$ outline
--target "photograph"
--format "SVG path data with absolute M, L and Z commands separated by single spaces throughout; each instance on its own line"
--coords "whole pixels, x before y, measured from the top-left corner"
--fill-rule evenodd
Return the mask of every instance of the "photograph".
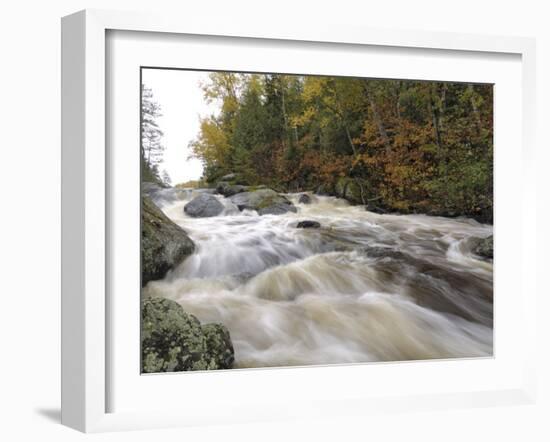
M 410 79 L 327 76 L 292 73 L 210 71 L 159 67 L 142 67 L 135 94 L 140 97 L 141 294 L 141 373 L 273 368 L 493 357 L 493 84 Z

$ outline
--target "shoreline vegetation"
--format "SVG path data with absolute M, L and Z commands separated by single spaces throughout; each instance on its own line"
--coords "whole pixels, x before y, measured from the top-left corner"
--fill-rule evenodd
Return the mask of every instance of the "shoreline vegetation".
M 382 80 L 354 78 L 265 74 L 220 73 L 210 73 L 209 82 L 202 85 L 205 99 L 219 104 L 219 113 L 201 119 L 200 134 L 190 145 L 194 155 L 204 163 L 204 176 L 199 187 L 210 187 L 232 172 L 239 172 L 233 184 L 256 186 L 264 185 L 280 192 L 308 191 L 347 199 L 352 204 L 363 204 L 370 210 L 399 213 L 422 213 L 437 216 L 466 216 L 491 225 L 493 218 L 493 85 L 403 80 Z
M 199 135 L 190 145 L 194 156 L 202 161 L 204 168 L 202 179 L 170 186 L 168 175 L 158 170 L 162 155 L 162 132 L 156 122 L 161 107 L 152 99 L 152 90 L 142 87 L 142 239 L 141 246 L 142 288 L 150 281 L 161 280 L 196 251 L 196 245 L 184 230 L 164 214 L 157 201 L 164 199 L 185 199 L 180 196 L 193 189 L 193 198 L 184 205 L 185 216 L 196 218 L 211 218 L 222 214 L 226 200 L 240 211 L 251 210 L 261 216 L 300 213 L 287 194 L 299 194 L 298 205 L 311 204 L 316 195 L 331 196 L 378 214 L 421 214 L 453 218 L 464 217 L 486 224 L 493 224 L 493 85 L 403 80 L 379 80 L 355 78 L 215 72 L 201 86 L 206 100 L 219 104 L 219 113 L 201 118 Z M 142 301 L 142 373 L 233 368 L 235 354 L 229 330 L 222 323 L 202 324 L 177 303 L 164 298 L 144 297 Z M 485 238 L 474 238 L 470 245 L 472 253 L 480 260 L 493 261 L 493 235 Z M 315 220 L 301 219 L 296 227 L 302 229 L 319 229 L 323 226 Z

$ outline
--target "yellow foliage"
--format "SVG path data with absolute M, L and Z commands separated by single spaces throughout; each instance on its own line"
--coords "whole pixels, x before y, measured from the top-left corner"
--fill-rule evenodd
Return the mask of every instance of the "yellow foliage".
M 228 142 L 226 133 L 212 117 L 202 118 L 200 125 L 201 129 L 198 140 L 197 140 L 191 144 L 194 156 L 203 160 L 203 161 L 215 163 L 224 166 L 227 159 L 230 147 Z

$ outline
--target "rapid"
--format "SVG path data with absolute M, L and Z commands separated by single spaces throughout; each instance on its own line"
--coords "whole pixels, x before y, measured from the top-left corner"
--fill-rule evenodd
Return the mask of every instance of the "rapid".
M 298 204 L 299 193 L 286 195 L 298 209 L 297 213 L 259 216 L 255 211 L 241 211 L 223 196 L 216 196 L 225 207 L 221 215 L 208 218 L 190 218 L 182 209 L 200 190 L 175 191 L 168 189 L 166 194 L 158 194 L 154 200 L 169 218 L 184 229 L 196 245 L 196 251 L 162 280 L 149 282 L 141 296 L 162 296 L 176 301 L 203 323 L 222 323 L 229 329 L 235 352 L 235 368 L 390 361 L 443 358 L 491 356 L 493 346 L 493 264 L 472 254 L 474 240 L 492 235 L 492 227 L 469 219 L 453 219 L 420 215 L 378 215 L 334 197 L 312 195 L 312 204 Z M 301 220 L 314 220 L 322 225 L 317 229 L 300 229 L 295 227 Z

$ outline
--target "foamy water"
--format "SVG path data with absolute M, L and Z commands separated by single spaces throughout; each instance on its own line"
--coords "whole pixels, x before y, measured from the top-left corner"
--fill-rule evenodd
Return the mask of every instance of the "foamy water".
M 309 205 L 298 204 L 298 194 L 288 196 L 298 208 L 298 213 L 258 216 L 255 211 L 240 212 L 227 198 L 216 196 L 224 205 L 224 211 L 220 216 L 209 218 L 191 218 L 184 213 L 183 207 L 197 192 L 170 190 L 154 198 L 166 215 L 187 231 L 197 246 L 196 251 L 162 281 L 150 282 L 143 290 L 143 296 L 162 296 L 176 301 L 203 323 L 214 322 L 223 324 L 229 329 L 235 350 L 236 367 L 257 367 L 485 356 L 492 355 L 493 336 L 492 263 L 479 260 L 472 253 L 473 239 L 492 235 L 492 227 L 470 220 L 450 219 L 420 215 L 378 215 L 333 197 L 312 196 L 314 202 Z M 302 220 L 315 220 L 321 224 L 321 229 L 297 229 L 296 224 Z

